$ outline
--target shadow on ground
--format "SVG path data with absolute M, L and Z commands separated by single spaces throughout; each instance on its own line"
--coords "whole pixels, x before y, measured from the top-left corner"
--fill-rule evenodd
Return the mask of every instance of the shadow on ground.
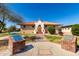
M 43 39 L 43 37 L 39 37 L 37 35 L 35 39 Z
M 26 45 L 25 47 L 18 52 L 16 52 L 16 54 L 25 52 L 35 47 L 32 46 L 34 45 Z
M 77 46 L 77 48 L 76 52 L 78 52 L 79 50 L 79 46 Z

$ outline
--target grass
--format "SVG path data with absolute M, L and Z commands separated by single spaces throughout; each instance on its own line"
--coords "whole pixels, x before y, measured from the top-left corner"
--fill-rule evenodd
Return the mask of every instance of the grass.
M 36 35 L 32 33 L 30 34 L 26 34 L 18 33 L 21 35 L 25 37 L 26 36 L 30 37 Z
M 10 34 L 8 33 L 0 33 L 0 37 L 8 36 Z
M 35 35 L 33 34 L 25 34 L 25 36 L 31 37 Z
M 0 37 L 2 37 L 10 35 L 8 32 L 6 33 L 0 33 Z M 25 34 L 17 33 L 23 36 L 27 36 L 30 37 L 35 35 L 33 34 Z
M 60 36 L 58 36 L 54 35 L 56 36 L 49 35 L 45 35 L 45 36 L 50 42 L 59 43 L 60 43 L 62 37 Z
M 25 37 L 32 37 L 36 34 L 31 33 L 33 34 L 21 34 Z M 33 40 L 31 39 L 27 40 L 26 39 L 26 43 L 33 42 Z
M 77 46 L 79 46 L 79 38 L 77 38 Z

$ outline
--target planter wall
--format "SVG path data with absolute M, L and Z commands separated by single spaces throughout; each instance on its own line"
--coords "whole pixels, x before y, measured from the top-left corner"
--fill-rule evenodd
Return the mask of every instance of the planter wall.
M 72 40 L 66 40 L 63 38 L 61 42 L 61 47 L 66 50 L 73 52 L 76 52 L 77 48 L 77 40 L 75 36 Z

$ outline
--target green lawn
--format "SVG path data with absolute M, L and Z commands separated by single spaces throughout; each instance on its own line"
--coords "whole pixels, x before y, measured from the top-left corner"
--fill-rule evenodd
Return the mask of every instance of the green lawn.
M 45 36 L 50 42 L 59 43 L 60 43 L 62 37 L 60 36 L 53 35 L 55 36 L 49 35 L 45 35 Z

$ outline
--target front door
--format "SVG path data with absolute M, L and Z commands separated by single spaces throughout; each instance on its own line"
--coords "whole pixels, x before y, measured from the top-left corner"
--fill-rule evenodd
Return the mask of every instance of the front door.
M 42 30 L 41 32 L 42 27 L 39 25 L 37 29 L 37 33 L 40 34 L 42 34 Z

